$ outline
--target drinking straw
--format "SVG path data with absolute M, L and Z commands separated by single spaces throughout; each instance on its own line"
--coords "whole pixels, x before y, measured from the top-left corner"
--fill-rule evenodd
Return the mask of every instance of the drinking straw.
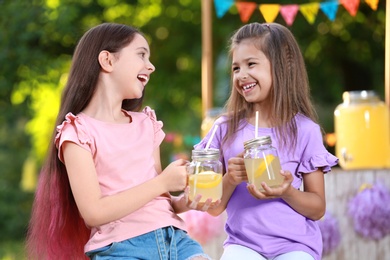
M 215 125 L 212 133 L 209 140 L 206 145 L 205 150 L 208 150 L 210 146 L 212 140 L 215 134 L 218 127 L 218 125 Z M 198 174 L 199 172 L 200 162 L 197 162 L 195 166 L 195 174 Z M 196 184 L 196 178 L 195 180 L 195 186 Z
M 264 152 L 262 152 L 264 161 L 265 162 L 266 170 L 268 175 L 268 179 L 270 180 L 275 178 L 273 177 L 272 179 L 270 175 L 269 163 L 266 158 L 267 158 Z
M 218 127 L 218 125 L 215 125 L 212 133 L 209 140 L 206 145 L 205 150 L 208 150 L 212 140 L 215 134 Z
M 256 111 L 255 120 L 255 137 L 257 140 L 258 136 L 258 111 Z M 257 159 L 257 151 L 256 149 L 255 156 Z
M 258 138 L 258 111 L 256 111 L 255 124 L 255 138 Z

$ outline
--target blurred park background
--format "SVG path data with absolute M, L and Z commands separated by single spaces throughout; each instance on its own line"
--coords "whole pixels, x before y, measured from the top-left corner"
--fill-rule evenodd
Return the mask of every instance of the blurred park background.
M 163 162 L 165 166 L 172 158 L 189 156 L 194 144 L 200 140 L 200 128 L 202 117 L 201 72 L 202 37 L 201 0 L 0 0 L 0 208 L 0 259 L 24 259 L 23 243 L 29 218 L 36 179 L 47 149 L 54 126 L 54 120 L 57 113 L 61 91 L 65 83 L 74 48 L 82 34 L 91 27 L 103 22 L 117 22 L 139 27 L 149 40 L 151 48 L 151 61 L 157 68 L 146 88 L 145 104 L 155 109 L 159 119 L 163 121 L 167 136 L 162 146 Z M 333 21 L 319 10 L 312 24 L 298 12 L 293 24 L 289 27 L 297 39 L 304 55 L 310 80 L 313 99 L 318 111 L 320 122 L 327 133 L 333 133 L 333 111 L 342 100 L 342 92 L 353 90 L 375 90 L 383 101 L 384 94 L 385 1 L 381 0 L 376 11 L 361 0 L 356 16 L 351 15 L 341 4 Z M 232 33 L 243 24 L 234 4 L 222 17 L 218 17 L 212 4 L 212 19 L 213 107 L 222 107 L 230 93 L 229 61 L 227 54 L 227 42 Z M 264 18 L 257 9 L 251 16 L 248 22 L 264 22 Z M 268 3 L 291 4 L 293 1 L 269 0 Z M 286 25 L 283 19 L 279 14 L 274 21 Z M 294 4 L 314 2 L 296 0 Z M 250 0 L 258 4 L 265 1 Z M 328 149 L 333 153 L 333 146 Z

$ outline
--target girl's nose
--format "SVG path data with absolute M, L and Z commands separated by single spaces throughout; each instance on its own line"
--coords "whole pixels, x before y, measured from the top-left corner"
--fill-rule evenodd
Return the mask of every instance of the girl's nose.
M 155 70 L 155 67 L 150 61 L 147 65 L 147 69 L 151 71 L 152 72 L 156 71 Z
M 248 78 L 248 74 L 245 72 L 241 72 L 239 76 L 239 79 L 242 80 L 246 80 Z

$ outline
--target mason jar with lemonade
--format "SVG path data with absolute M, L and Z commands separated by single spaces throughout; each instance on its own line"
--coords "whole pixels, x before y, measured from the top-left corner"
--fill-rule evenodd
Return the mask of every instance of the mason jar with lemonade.
M 276 187 L 282 184 L 284 179 L 284 176 L 280 174 L 281 167 L 279 158 L 277 150 L 272 145 L 272 141 L 270 136 L 261 136 L 244 142 L 244 147 L 245 151 L 244 156 L 244 161 L 249 183 L 254 185 L 261 191 L 265 191 L 261 185 L 262 182 L 264 182 L 270 187 Z
M 211 149 L 192 150 L 192 160 L 187 166 L 188 178 L 188 182 L 190 189 L 189 194 L 189 198 L 192 202 L 198 194 L 202 195 L 200 202 L 204 202 L 208 199 L 211 198 L 213 202 L 214 202 L 222 198 L 222 164 L 219 160 L 220 154 L 220 150 L 209 148 Z

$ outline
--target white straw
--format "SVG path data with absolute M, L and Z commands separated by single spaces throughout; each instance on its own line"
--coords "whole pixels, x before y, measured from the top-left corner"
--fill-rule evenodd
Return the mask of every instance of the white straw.
M 256 111 L 255 124 L 255 138 L 258 138 L 258 111 Z
M 267 158 L 264 152 L 262 152 L 264 161 L 266 168 L 266 170 L 268 175 L 268 179 L 271 180 L 275 179 L 274 174 L 271 179 L 270 171 L 269 167 L 270 167 L 269 163 L 266 158 Z
M 205 150 L 208 150 L 214 136 L 218 127 L 218 125 L 215 125 L 212 133 L 209 140 L 206 145 Z

